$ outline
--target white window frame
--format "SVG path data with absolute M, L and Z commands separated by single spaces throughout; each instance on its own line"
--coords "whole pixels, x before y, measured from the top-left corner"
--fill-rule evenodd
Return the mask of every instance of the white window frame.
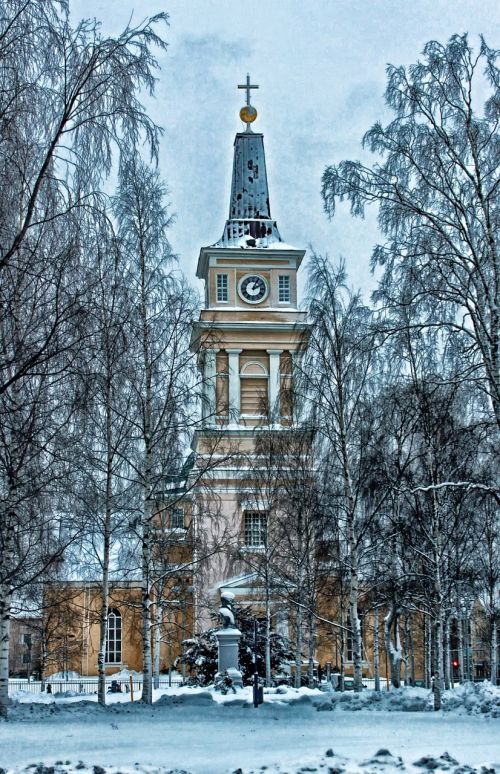
M 216 273 L 216 299 L 217 303 L 227 303 L 229 300 L 229 277 L 227 273 Z
M 179 507 L 174 507 L 171 512 L 170 525 L 171 529 L 184 529 L 184 512 L 183 508 Z
M 264 548 L 266 543 L 267 531 L 268 512 L 263 510 L 248 510 L 243 513 L 243 537 L 245 549 L 255 549 Z
M 105 662 L 109 664 L 118 664 L 122 662 L 122 617 L 119 611 L 115 608 L 110 608 L 108 612 L 108 620 Z
M 289 274 L 285 275 L 278 275 L 278 303 L 283 304 L 291 304 L 291 279 Z

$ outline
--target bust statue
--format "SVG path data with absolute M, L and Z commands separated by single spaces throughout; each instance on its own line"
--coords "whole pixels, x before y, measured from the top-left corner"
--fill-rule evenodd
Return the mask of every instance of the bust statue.
M 221 606 L 218 611 L 221 619 L 222 627 L 225 629 L 231 628 L 235 626 L 234 601 L 234 594 L 225 590 L 221 590 L 220 594 L 221 596 Z

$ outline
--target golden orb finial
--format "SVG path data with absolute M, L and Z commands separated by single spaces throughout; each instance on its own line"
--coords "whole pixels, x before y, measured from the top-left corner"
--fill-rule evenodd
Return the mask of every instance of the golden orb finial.
M 238 89 L 246 89 L 246 104 L 240 111 L 239 115 L 242 121 L 246 123 L 247 127 L 247 131 L 251 131 L 250 125 L 257 119 L 257 111 L 250 103 L 250 90 L 259 88 L 258 85 L 252 85 L 251 83 L 249 74 L 247 73 L 246 84 L 242 85 L 238 85 Z
M 256 119 L 258 114 L 256 109 L 251 105 L 246 105 L 242 107 L 239 113 L 240 119 L 244 122 L 248 124 L 253 123 Z

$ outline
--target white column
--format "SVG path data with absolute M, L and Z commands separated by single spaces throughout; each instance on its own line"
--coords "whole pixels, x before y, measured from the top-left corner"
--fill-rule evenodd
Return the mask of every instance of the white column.
M 292 407 L 293 416 L 291 417 L 292 421 L 292 425 L 296 421 L 298 414 L 296 399 L 296 386 L 300 377 L 302 366 L 302 362 L 304 351 L 301 347 L 300 349 L 289 350 L 291 357 L 291 363 L 292 367 L 291 371 Z
M 239 424 L 240 414 L 240 379 L 239 356 L 243 349 L 226 349 L 228 356 L 228 362 L 229 384 L 228 390 L 229 406 L 229 424 Z
M 268 349 L 269 359 L 269 411 L 272 424 L 279 424 L 281 411 L 280 404 L 280 356 L 283 350 L 273 349 Z
M 204 388 L 203 392 L 204 396 L 202 411 L 204 424 L 212 425 L 216 424 L 216 355 L 219 350 L 218 348 L 215 349 L 206 349 L 204 363 Z

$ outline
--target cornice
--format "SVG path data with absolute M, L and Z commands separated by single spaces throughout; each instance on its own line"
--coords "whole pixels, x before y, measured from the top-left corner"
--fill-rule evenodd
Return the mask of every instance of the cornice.
M 199 320 L 193 324 L 193 328 L 227 330 L 261 330 L 284 331 L 308 331 L 311 327 L 311 323 L 306 321 L 302 322 L 286 322 L 258 321 L 250 320 L 238 322 L 239 321 L 203 321 Z
M 306 251 L 302 249 L 298 249 L 283 243 L 283 247 L 253 248 L 229 247 L 219 247 L 207 246 L 201 248 L 198 261 L 196 276 L 201 279 L 205 279 L 208 269 L 208 262 L 210 257 L 223 257 L 233 259 L 239 263 L 250 263 L 254 260 L 260 263 L 280 257 L 292 258 L 296 260 L 296 268 L 299 268 Z

